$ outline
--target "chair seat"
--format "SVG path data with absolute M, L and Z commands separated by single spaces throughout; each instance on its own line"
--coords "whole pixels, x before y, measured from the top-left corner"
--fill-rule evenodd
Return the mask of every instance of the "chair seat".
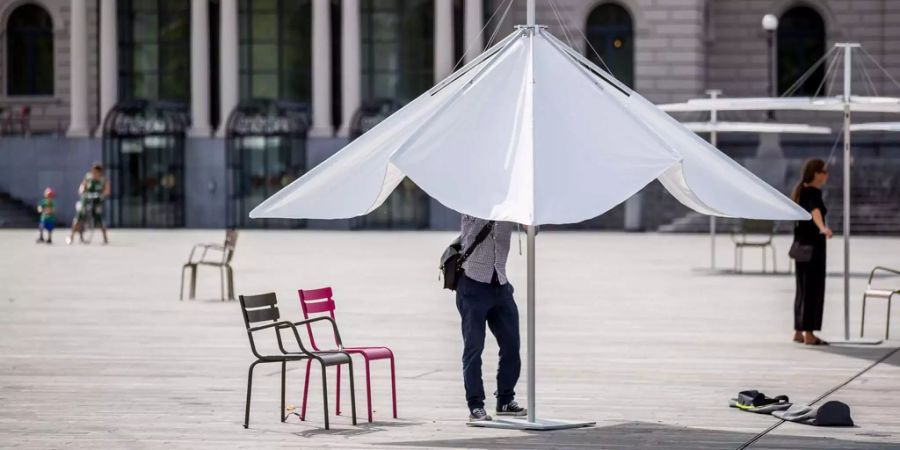
M 763 247 L 770 246 L 771 242 L 770 241 L 762 242 L 740 242 L 740 241 L 735 243 L 736 246 L 741 247 Z
M 390 349 L 386 347 L 346 347 L 343 351 L 353 354 L 359 354 L 370 360 L 387 359 L 393 356 Z
M 894 295 L 900 293 L 900 290 L 875 289 L 867 289 L 864 294 L 868 297 L 888 298 Z
M 313 354 L 318 357 L 322 359 L 326 366 L 331 366 L 335 365 L 344 364 L 351 362 L 350 356 L 348 354 L 336 352 L 314 352 Z

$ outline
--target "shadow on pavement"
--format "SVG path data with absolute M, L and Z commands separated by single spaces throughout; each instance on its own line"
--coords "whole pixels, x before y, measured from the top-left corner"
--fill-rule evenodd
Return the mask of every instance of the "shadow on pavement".
M 524 432 L 517 436 L 506 437 L 396 442 L 387 445 L 451 448 L 528 449 L 586 449 L 590 448 L 617 449 L 719 450 L 736 448 L 753 438 L 756 434 L 682 427 L 638 422 L 633 422 L 611 426 L 546 432 Z M 767 435 L 748 448 L 755 449 L 790 449 L 853 450 L 900 449 L 900 444 L 873 443 L 827 438 Z M 472 435 L 478 434 L 474 429 Z
M 852 346 L 831 345 L 827 346 L 808 346 L 809 348 L 826 353 L 867 360 L 874 362 L 879 360 L 887 355 L 897 349 L 897 347 L 865 346 Z M 900 351 L 891 357 L 884 360 L 881 364 L 900 366 Z

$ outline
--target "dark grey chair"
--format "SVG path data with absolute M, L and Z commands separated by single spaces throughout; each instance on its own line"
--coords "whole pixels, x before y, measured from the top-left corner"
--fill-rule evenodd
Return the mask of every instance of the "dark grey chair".
M 761 250 L 762 256 L 762 272 L 766 273 L 766 263 L 767 249 L 771 249 L 773 268 L 773 272 L 777 272 L 777 256 L 773 241 L 776 223 L 772 221 L 764 220 L 755 220 L 745 219 L 740 222 L 739 227 L 731 236 L 735 246 L 735 272 L 740 273 L 743 271 L 743 250 L 746 248 L 757 248 Z
M 329 424 L 326 367 L 347 364 L 349 368 L 352 420 L 353 425 L 357 424 L 354 380 L 352 359 L 343 349 L 339 332 L 335 321 L 327 316 L 323 316 L 297 322 L 281 321 L 275 293 L 267 293 L 258 295 L 238 296 L 242 311 L 251 351 L 257 359 L 249 365 L 245 413 L 244 428 L 248 428 L 251 399 L 253 371 L 257 364 L 272 363 L 281 363 L 281 400 L 280 419 L 282 423 L 286 420 L 285 409 L 286 362 L 314 360 L 321 365 L 324 411 L 325 430 L 330 428 Z M 330 321 L 339 349 L 331 351 L 309 351 L 304 344 L 296 327 L 321 321 Z M 254 338 L 254 333 L 268 329 L 274 329 L 279 353 L 273 354 L 261 354 L 257 347 L 257 342 Z M 280 331 L 290 329 L 296 340 L 299 351 L 287 351 Z M 253 325 L 261 322 L 269 322 L 262 325 Z
M 197 244 L 192 247 L 188 262 L 183 265 L 181 278 L 180 299 L 183 299 L 183 294 L 185 271 L 190 269 L 191 273 L 189 298 L 194 300 L 196 293 L 197 270 L 199 266 L 206 266 L 218 268 L 220 275 L 220 294 L 223 302 L 225 298 L 225 288 L 227 280 L 228 300 L 234 300 L 234 293 L 233 270 L 230 263 L 234 255 L 238 234 L 237 230 L 227 230 L 224 244 Z M 213 259 L 210 250 L 214 253 L 219 253 L 220 258 Z M 194 259 L 198 249 L 202 249 L 198 258 Z
M 867 287 L 864 293 L 862 303 L 862 309 L 860 337 L 863 337 L 866 312 L 866 303 L 868 298 L 881 298 L 887 301 L 885 340 L 889 339 L 891 309 L 891 302 L 894 295 L 900 296 L 900 284 L 895 284 L 894 287 L 888 288 L 883 287 L 879 288 L 872 287 L 872 281 L 877 271 L 887 272 L 891 276 L 896 276 L 900 275 L 900 270 L 888 268 L 880 266 L 876 266 L 870 273 L 868 280 Z

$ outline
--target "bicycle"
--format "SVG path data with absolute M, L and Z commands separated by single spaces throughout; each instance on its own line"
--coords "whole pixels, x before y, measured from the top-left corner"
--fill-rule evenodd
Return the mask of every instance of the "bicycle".
M 90 244 L 93 238 L 96 227 L 95 217 L 102 214 L 102 195 L 98 193 L 85 193 L 82 197 L 76 204 L 76 211 L 80 219 L 79 239 L 82 244 Z M 84 208 L 89 208 L 85 212 Z

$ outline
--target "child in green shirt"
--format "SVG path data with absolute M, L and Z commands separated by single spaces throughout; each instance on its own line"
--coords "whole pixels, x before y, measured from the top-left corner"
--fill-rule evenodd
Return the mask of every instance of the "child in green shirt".
M 44 192 L 43 198 L 38 205 L 37 210 L 40 215 L 39 226 L 39 237 L 37 241 L 39 243 L 45 243 L 52 244 L 52 233 L 55 223 L 55 201 L 54 203 L 55 194 L 53 188 L 47 187 Z M 47 240 L 44 239 L 44 231 L 47 230 Z

